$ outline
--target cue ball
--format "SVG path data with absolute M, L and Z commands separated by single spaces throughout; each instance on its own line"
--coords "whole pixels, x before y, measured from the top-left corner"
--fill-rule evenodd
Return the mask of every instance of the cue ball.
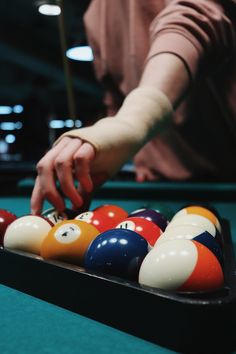
M 108 230 L 100 234 L 89 246 L 85 259 L 85 269 L 95 271 L 137 281 L 139 269 L 142 262 L 149 250 L 148 247 L 148 242 L 141 236 L 132 230 L 119 228 L 119 229 Z
M 4 248 L 14 249 L 32 253 L 39 255 L 41 246 L 41 244 L 48 233 L 51 229 L 53 225 L 50 221 L 45 218 L 41 216 L 31 215 L 26 215 L 18 218 L 9 225 L 5 233 L 3 244 L 4 244 Z
M 173 290 L 183 292 L 209 291 L 218 289 L 222 287 L 224 283 L 224 280 L 222 268 L 218 260 L 212 252 L 208 248 L 196 241 L 188 240 L 173 240 L 161 244 L 157 247 L 155 247 L 147 254 L 142 263 L 139 272 L 139 284 L 167 290 Z
M 9 211 L 4 209 L 0 209 L 0 246 L 3 246 L 3 239 L 7 228 L 13 221 L 17 219 L 17 216 L 13 213 Z
M 99 235 L 99 231 L 92 225 L 80 220 L 71 219 L 73 220 L 65 220 L 53 226 L 44 240 L 42 244 L 40 254 L 42 258 L 47 259 L 57 260 L 73 264 L 79 265 L 83 265 L 84 260 L 84 256 L 90 243 Z

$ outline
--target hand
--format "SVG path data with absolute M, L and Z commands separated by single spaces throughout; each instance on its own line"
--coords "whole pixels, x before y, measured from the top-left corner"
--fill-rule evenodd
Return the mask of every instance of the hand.
M 101 119 L 93 125 L 88 127 L 72 130 L 59 137 L 54 146 L 39 162 L 37 166 L 38 175 L 33 192 L 31 200 L 31 205 L 32 213 L 40 213 L 44 200 L 47 199 L 59 211 L 63 211 L 65 207 L 64 201 L 56 187 L 56 183 L 58 179 L 63 194 L 71 200 L 73 208 L 78 208 L 89 199 L 94 188 L 116 174 L 123 164 L 132 158 L 146 142 L 162 130 L 170 120 L 172 115 L 172 106 L 167 96 L 162 92 L 153 87 L 142 87 L 134 90 L 127 96 L 115 117 L 108 117 Z M 77 179 L 79 183 L 79 190 L 77 190 L 74 184 L 74 179 Z
M 136 155 L 135 155 L 133 160 L 135 168 L 135 178 L 136 182 L 141 183 L 148 181 L 153 181 L 151 182 L 157 181 L 161 179 L 161 176 L 149 166 L 150 164 L 150 154 L 148 154 L 144 146 Z
M 92 193 L 95 187 L 105 182 L 106 178 L 104 175 L 98 173 L 95 175 L 91 176 L 90 171 L 90 164 L 95 158 L 95 151 L 92 145 L 88 143 L 83 143 L 81 139 L 77 138 L 64 137 L 63 139 L 48 152 L 44 156 L 37 164 L 37 170 L 38 174 L 33 191 L 31 199 L 31 212 L 34 214 L 39 214 L 42 209 L 44 200 L 47 200 L 61 213 L 65 208 L 64 198 L 56 187 L 57 180 L 59 182 L 60 188 L 64 195 L 66 197 L 71 201 L 73 209 L 77 209 L 83 206 L 83 210 L 89 206 Z M 74 182 L 76 179 L 79 183 L 79 184 L 77 189 Z

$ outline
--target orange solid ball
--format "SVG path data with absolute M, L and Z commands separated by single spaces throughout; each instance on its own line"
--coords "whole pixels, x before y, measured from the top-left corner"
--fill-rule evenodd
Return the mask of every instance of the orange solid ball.
M 42 244 L 41 249 L 40 255 L 45 259 L 59 260 L 65 262 L 82 266 L 84 261 L 84 257 L 88 247 L 93 240 L 98 236 L 99 232 L 94 226 L 80 220 L 65 220 L 54 226 L 49 232 Z

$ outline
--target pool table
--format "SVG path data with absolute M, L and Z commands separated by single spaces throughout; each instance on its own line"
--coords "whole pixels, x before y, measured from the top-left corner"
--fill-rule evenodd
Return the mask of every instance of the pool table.
M 140 184 L 130 181 L 110 181 L 96 191 L 90 207 L 92 209 L 103 204 L 117 204 L 129 212 L 142 207 L 157 208 L 161 205 L 171 208 L 175 212 L 181 207 L 189 203 L 208 203 L 215 208 L 226 223 L 226 232 L 230 234 L 230 276 L 233 284 L 230 297 L 225 296 L 227 301 L 219 301 L 223 295 L 201 297 L 201 306 L 192 309 L 192 304 L 196 304 L 196 297 L 185 298 L 175 305 L 175 294 L 171 295 L 162 293 L 156 304 L 161 313 L 159 317 L 155 307 L 155 300 L 150 296 L 152 291 L 140 291 L 135 285 L 88 274 L 82 270 L 78 271 L 71 266 L 65 267 L 59 262 L 44 262 L 23 254 L 0 254 L 0 298 L 1 302 L 0 331 L 0 343 L 1 353 L 99 353 L 140 353 L 167 353 L 182 352 L 181 342 L 188 335 L 186 351 L 191 352 L 210 352 L 211 343 L 204 344 L 206 339 L 204 322 L 201 327 L 199 316 L 197 326 L 192 323 L 199 310 L 210 301 L 214 302 L 213 308 L 206 307 L 206 317 L 202 317 L 203 322 L 212 314 L 212 324 L 219 319 L 219 329 L 212 337 L 212 352 L 229 353 L 235 351 L 234 333 L 236 329 L 236 312 L 235 265 L 234 256 L 236 248 L 236 184 L 200 183 L 144 183 Z M 0 198 L 0 208 L 8 209 L 20 216 L 30 212 L 30 196 L 33 184 L 33 180 L 25 180 L 20 182 L 16 189 L 5 191 Z M 126 296 L 128 301 L 126 325 L 124 314 L 117 321 L 111 317 L 117 315 L 123 304 L 118 304 L 119 295 Z M 77 292 L 73 293 L 71 283 L 75 281 L 79 273 L 79 285 L 88 286 L 88 290 L 79 297 Z M 119 309 L 113 312 L 111 305 L 108 305 L 98 297 L 104 295 L 106 300 L 106 290 L 112 297 L 110 301 Z M 142 311 L 140 308 L 129 310 L 132 305 L 132 296 L 138 305 L 144 301 Z M 96 294 L 103 307 L 99 309 L 99 303 L 90 307 L 89 302 L 96 300 Z M 25 278 L 19 269 L 22 265 L 25 273 L 30 272 L 30 278 Z M 60 292 L 60 296 L 53 292 L 53 278 L 55 277 L 55 288 Z M 157 336 L 153 338 L 153 326 L 156 327 Z M 142 326 L 134 327 L 133 322 L 141 322 Z M 110 318 L 108 314 L 103 318 L 102 313 L 111 311 Z M 36 276 L 38 278 L 42 291 L 37 286 Z M 81 303 L 81 306 L 73 307 L 72 303 Z M 192 336 L 191 327 L 198 332 Z M 144 327 L 145 337 L 139 330 Z M 44 276 L 48 277 L 44 287 Z M 47 286 L 51 292 L 47 297 Z M 86 294 L 92 299 L 84 299 Z M 152 332 L 149 338 L 148 331 Z M 45 208 L 49 207 L 46 202 Z M 224 321 L 224 325 L 220 321 Z

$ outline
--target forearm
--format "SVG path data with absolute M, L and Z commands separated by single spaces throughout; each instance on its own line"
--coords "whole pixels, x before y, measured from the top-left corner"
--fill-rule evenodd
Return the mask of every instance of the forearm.
M 165 94 L 169 99 L 173 107 L 177 107 L 186 94 L 188 89 L 190 85 L 190 77 L 186 67 L 183 61 L 177 56 L 171 53 L 160 53 L 147 61 L 139 86 L 154 86 Z
M 173 0 L 164 10 L 160 12 L 152 22 L 150 29 L 150 49 L 147 57 L 146 64 L 140 85 L 149 84 L 154 85 L 165 93 L 175 107 L 179 104 L 186 93 L 191 81 L 198 77 L 204 78 L 217 70 L 222 70 L 222 66 L 227 64 L 229 59 L 234 58 L 236 45 L 235 26 L 227 16 L 220 1 L 190 0 Z

